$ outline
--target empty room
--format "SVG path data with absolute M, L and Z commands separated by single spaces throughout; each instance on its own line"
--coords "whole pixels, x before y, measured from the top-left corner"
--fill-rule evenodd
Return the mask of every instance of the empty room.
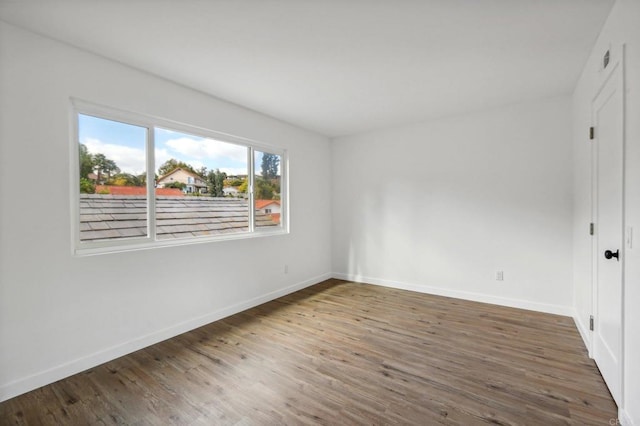
M 640 425 L 640 19 L 640 0 L 210 0 L 0 0 L 0 425 L 78 424 L 193 425 L 365 424 Z

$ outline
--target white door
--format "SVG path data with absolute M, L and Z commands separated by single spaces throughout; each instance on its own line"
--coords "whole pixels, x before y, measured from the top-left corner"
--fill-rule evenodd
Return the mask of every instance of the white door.
M 594 253 L 594 313 L 593 356 L 615 401 L 620 406 L 622 371 L 622 322 L 623 220 L 623 92 L 621 82 L 621 70 L 618 62 L 592 104 L 594 131 L 593 149 L 594 159 L 594 214 L 595 230 Z

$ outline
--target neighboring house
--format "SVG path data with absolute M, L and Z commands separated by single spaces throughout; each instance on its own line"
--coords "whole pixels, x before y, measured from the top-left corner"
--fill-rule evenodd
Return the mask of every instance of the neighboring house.
M 272 220 L 276 223 L 279 223 L 280 220 L 281 208 L 280 200 L 255 200 L 255 212 L 266 215 L 271 215 Z
M 96 190 L 94 191 L 98 194 L 123 195 L 146 195 L 146 187 L 126 186 L 102 185 L 96 185 Z M 175 188 L 155 188 L 156 195 L 169 196 L 185 196 L 181 189 Z
M 280 200 L 255 200 L 255 207 L 256 211 L 260 211 L 261 213 L 268 214 L 281 213 Z
M 187 170 L 181 168 L 177 168 L 161 177 L 157 181 L 157 186 L 163 188 L 172 183 L 177 182 L 185 184 L 184 193 L 207 193 L 207 186 L 203 178 L 200 176 Z
M 237 187 L 229 186 L 228 187 L 224 187 L 223 190 L 224 196 L 239 197 L 241 193 L 239 191 Z

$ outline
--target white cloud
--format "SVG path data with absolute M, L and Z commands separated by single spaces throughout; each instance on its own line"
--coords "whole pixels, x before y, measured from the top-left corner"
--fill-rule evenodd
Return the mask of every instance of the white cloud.
M 247 156 L 247 148 L 241 146 L 209 139 L 195 139 L 187 137 L 183 137 L 175 139 L 170 139 L 164 144 L 174 151 L 185 156 L 196 159 L 207 160 L 216 160 L 220 161 L 224 159 L 240 162 L 246 162 Z M 195 161 L 190 161 L 190 164 L 195 167 Z
M 196 171 L 202 168 L 202 167 L 206 167 L 206 164 L 198 160 L 192 160 L 187 163 L 192 166 Z
M 168 148 L 155 148 L 155 155 L 156 168 L 172 158 L 184 161 L 196 169 L 205 166 L 210 169 L 218 168 L 229 175 L 247 175 L 247 167 L 233 167 L 230 163 L 235 162 L 246 163 L 247 151 L 245 147 L 217 141 L 210 139 L 194 139 L 186 137 L 168 140 L 166 144 Z M 122 145 L 106 143 L 96 138 L 85 138 L 82 143 L 86 145 L 88 150 L 92 154 L 101 153 L 116 163 L 122 172 L 138 175 L 145 171 L 145 154 L 144 149 L 139 149 Z
M 207 165 L 201 161 L 197 160 L 188 160 L 188 161 L 183 158 L 176 158 L 176 156 L 169 153 L 168 149 L 161 148 L 163 149 L 155 149 L 155 158 L 156 170 L 167 161 L 173 158 L 179 160 L 183 161 L 190 165 L 196 170 L 201 169 L 199 168 L 203 167 Z
M 139 149 L 121 145 L 105 143 L 95 138 L 85 138 L 83 143 L 91 154 L 101 153 L 115 162 L 122 172 L 137 175 L 145 172 L 145 154 L 144 149 Z
M 246 175 L 247 175 L 247 168 L 242 168 L 222 167 L 221 166 L 220 171 L 225 173 L 229 176 Z
M 165 149 L 160 149 L 156 148 L 155 151 L 155 158 L 156 170 L 163 164 L 168 160 L 172 158 L 171 154 Z

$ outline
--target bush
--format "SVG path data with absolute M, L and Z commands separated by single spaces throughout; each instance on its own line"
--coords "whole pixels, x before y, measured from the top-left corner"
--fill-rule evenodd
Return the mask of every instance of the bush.
M 95 192 L 95 186 L 94 182 L 86 178 L 82 177 L 80 179 L 80 193 L 90 194 L 94 194 Z
M 186 186 L 186 184 L 181 182 L 176 181 L 170 183 L 164 184 L 164 188 L 175 188 L 183 190 Z

